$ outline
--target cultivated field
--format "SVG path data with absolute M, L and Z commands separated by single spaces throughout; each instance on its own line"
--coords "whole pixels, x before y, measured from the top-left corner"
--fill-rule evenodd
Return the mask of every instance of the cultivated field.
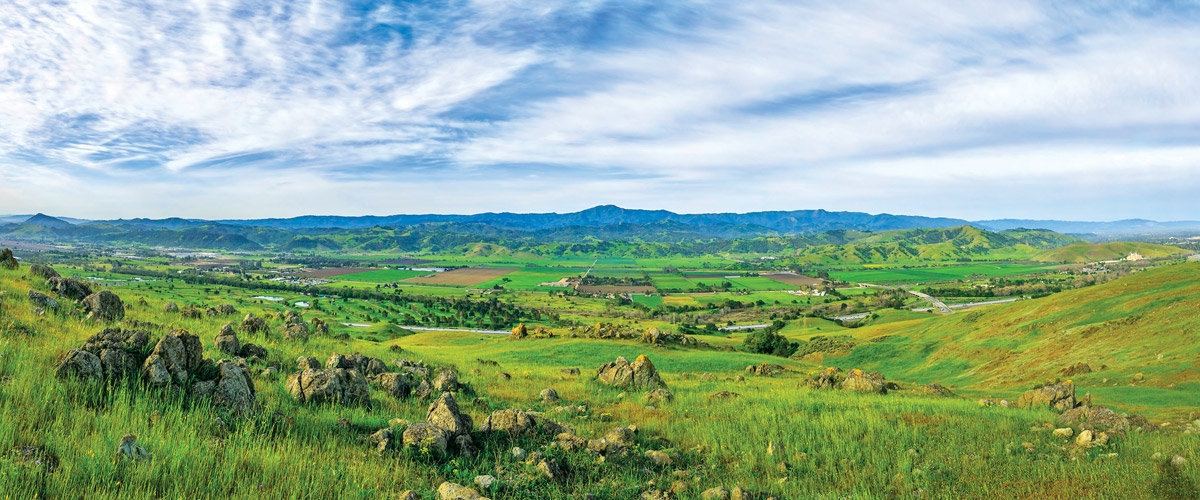
M 370 270 L 359 267 L 344 267 L 340 268 L 328 268 L 305 271 L 294 273 L 297 277 L 309 279 L 325 279 L 368 272 Z
M 494 268 L 463 268 L 425 276 L 406 279 L 407 283 L 460 286 L 466 287 L 475 285 L 504 276 L 515 271 L 514 269 Z
M 795 287 L 817 287 L 823 284 L 824 280 L 794 273 L 773 273 L 760 275 L 761 277 L 766 278 Z

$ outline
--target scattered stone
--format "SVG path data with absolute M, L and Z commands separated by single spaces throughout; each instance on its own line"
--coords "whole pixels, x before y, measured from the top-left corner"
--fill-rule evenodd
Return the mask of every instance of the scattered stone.
M 168 313 L 179 313 L 180 310 L 178 305 L 173 302 L 168 302 L 164 304 L 164 311 Z
M 1060 438 L 1069 438 L 1073 436 L 1074 434 L 1073 428 L 1067 427 L 1065 428 L 1058 428 L 1053 431 L 1053 436 Z
M 447 482 L 443 482 L 438 488 L 437 492 L 441 500 L 488 500 L 481 496 L 477 491 L 471 488 L 453 483 Z
M 104 378 L 104 374 L 100 360 L 98 357 L 91 353 L 80 349 L 74 349 L 69 351 L 60 363 L 56 373 L 59 378 L 66 378 L 73 377 L 82 380 L 100 380 Z
M 954 397 L 955 395 L 951 390 L 937 383 L 933 383 L 923 386 L 923 392 L 928 395 L 932 395 L 942 397 Z
M 4 248 L 0 253 L 0 269 L 15 270 L 19 268 L 19 264 L 12 252 L 9 248 Z
M 1076 445 L 1083 447 L 1087 447 L 1092 445 L 1093 437 L 1093 432 L 1089 430 L 1082 430 L 1078 435 L 1075 440 Z
M 268 355 L 267 349 L 261 346 L 251 343 L 242 345 L 237 355 L 241 357 L 249 359 L 251 358 L 266 359 Z
M 514 447 L 511 451 L 513 458 L 517 460 L 523 460 L 526 455 L 526 451 L 519 447 Z
M 426 418 L 427 422 L 444 430 L 452 437 L 469 434 L 472 429 L 472 421 L 470 417 L 460 411 L 452 394 L 444 391 L 441 396 L 429 406 Z
M 142 447 L 138 445 L 136 436 L 132 434 L 127 434 L 121 438 L 117 451 L 118 459 L 127 459 L 135 461 L 140 461 L 148 459 L 151 455 Z
M 553 404 L 559 402 L 559 395 L 554 389 L 548 388 L 541 391 L 540 396 L 543 402 L 547 404 Z
M 119 321 L 124 318 L 125 313 L 125 309 L 120 297 L 108 290 L 101 290 L 100 292 L 94 293 L 87 296 L 82 300 L 83 307 L 89 319 L 95 319 L 103 321 Z
M 202 346 L 199 338 L 182 330 L 175 330 L 163 337 L 156 345 L 150 356 L 146 358 L 142 368 L 144 378 L 152 386 L 165 386 L 173 384 L 182 387 L 188 380 L 190 375 L 200 367 L 202 358 Z
M 239 329 L 248 334 L 265 334 L 269 333 L 269 326 L 265 320 L 252 314 L 247 314 L 243 319 L 240 325 Z
M 232 315 L 238 313 L 237 309 L 231 304 L 223 304 L 217 307 L 218 312 L 222 315 Z
M 58 301 L 46 295 L 31 289 L 28 294 L 29 301 L 35 305 L 47 309 L 57 309 L 59 305 Z
M 1066 411 L 1058 418 L 1059 424 L 1072 425 L 1077 425 L 1082 428 L 1091 430 L 1096 432 L 1105 431 L 1115 434 L 1124 434 L 1132 427 L 1131 418 L 1122 416 L 1103 406 L 1080 406 Z M 1139 419 L 1138 424 L 1143 423 Z
M 452 370 L 444 370 L 433 380 L 432 385 L 433 389 L 440 392 L 450 392 L 457 391 L 459 388 L 458 375 Z
M 405 447 L 413 447 L 427 451 L 433 455 L 441 457 L 446 455 L 449 437 L 446 431 L 436 426 L 426 422 L 420 422 L 407 427 L 402 436 L 402 441 Z
M 635 445 L 635 433 L 630 427 L 616 427 L 603 436 L 602 438 L 588 441 L 586 446 L 589 451 L 603 455 L 616 454 L 623 454 Z
M 241 351 L 241 345 L 231 325 L 227 324 L 223 326 L 215 339 L 214 344 L 215 349 L 230 356 L 238 356 Z
M 560 482 L 564 479 L 564 475 L 556 460 L 550 459 L 542 459 L 537 463 L 537 468 L 545 477 L 554 482 Z
M 673 491 L 669 490 L 662 490 L 655 489 L 644 492 L 641 496 L 641 500 L 673 500 L 677 498 Z
M 216 364 L 217 377 L 213 380 L 196 382 L 192 386 L 192 393 L 194 397 L 211 397 L 213 405 L 235 414 L 239 413 L 244 414 L 257 410 L 256 395 L 253 382 L 248 372 L 242 367 L 233 362 L 226 360 L 222 360 Z
M 631 365 L 625 357 L 618 357 L 615 362 L 606 363 L 597 369 L 597 378 L 600 382 L 611 386 L 630 389 L 646 389 L 667 388 L 665 384 L 649 359 L 644 355 L 639 355 Z
M 512 436 L 524 435 L 535 430 L 536 423 L 532 416 L 523 411 L 514 409 L 507 409 L 493 412 L 485 421 L 481 427 L 481 432 L 504 432 Z
M 1083 362 L 1079 362 L 1074 365 L 1069 366 L 1062 370 L 1061 374 L 1065 377 L 1071 377 L 1084 374 L 1092 373 L 1094 371 L 1089 364 Z
M 335 403 L 343 405 L 363 404 L 369 401 L 370 393 L 369 385 L 366 379 L 357 369 L 326 369 L 322 370 L 309 368 L 288 378 L 287 388 L 296 400 L 302 403 Z
M 580 375 L 581 372 L 579 368 L 566 368 L 568 369 L 564 369 L 560 370 L 560 372 L 566 375 L 571 375 L 575 376 Z
M 767 455 L 772 456 L 782 455 L 783 451 L 783 443 L 778 441 L 769 441 L 767 448 Z
M 1017 408 L 1051 408 L 1061 412 L 1076 407 L 1074 384 L 1069 380 L 1061 383 L 1049 384 L 1039 388 L 1027 391 L 1018 399 Z
M 717 399 L 733 399 L 741 396 L 739 394 L 734 392 L 726 391 L 719 391 L 719 392 L 709 395 L 708 399 L 712 400 Z
M 1145 378 L 1144 374 L 1139 372 L 1134 375 L 1132 380 L 1136 383 L 1137 382 L 1142 382 L 1146 379 Z
M 828 367 L 823 371 L 814 376 L 808 383 L 809 387 L 816 389 L 836 389 L 839 385 L 843 378 L 840 374 L 840 370 L 836 367 Z
M 411 490 L 405 490 L 398 495 L 397 500 L 420 500 L 420 497 L 416 493 Z
M 840 386 L 845 390 L 867 393 L 887 394 L 887 389 L 883 375 L 876 372 L 868 372 L 858 369 L 853 369 L 848 372 L 846 377 Z
M 412 386 L 408 378 L 403 373 L 381 373 L 374 379 L 380 389 L 398 399 L 404 399 L 409 397 L 412 391 Z
M 649 404 L 656 405 L 660 405 L 664 403 L 670 403 L 674 401 L 674 396 L 668 389 L 654 389 L 646 393 L 646 398 Z
M 394 431 L 390 428 L 384 428 L 371 435 L 369 439 L 379 453 L 383 453 L 393 448 L 394 446 Z
M 311 369 L 316 370 L 321 369 L 321 365 L 319 361 L 315 358 L 310 356 L 300 356 L 297 360 L 298 369 L 302 371 Z
M 656 464 L 662 466 L 668 466 L 672 465 L 672 460 L 669 454 L 658 450 L 649 450 L 645 452 L 645 456 Z
M 731 496 L 730 490 L 720 486 L 703 491 L 701 494 L 701 500 L 730 500 Z
M 47 285 L 49 285 L 53 293 L 78 301 L 92 294 L 92 290 L 86 283 L 70 278 L 55 277 L 47 280 Z
M 481 475 L 475 477 L 474 482 L 478 487 L 484 490 L 488 490 L 491 489 L 496 480 L 495 476 L 487 475 Z
M 138 371 L 146 356 L 146 351 L 149 341 L 149 336 L 145 331 L 135 330 L 123 330 L 119 328 L 108 328 L 88 338 L 80 349 L 68 353 L 59 367 L 59 377 L 71 375 L 82 378 L 103 378 L 114 380 Z M 99 363 L 101 371 L 98 375 L 90 372 L 90 361 L 80 353 L 86 353 L 94 356 Z
M 49 266 L 38 264 L 34 264 L 30 266 L 28 273 L 31 277 L 36 277 L 42 280 L 47 280 L 51 278 L 60 277 L 59 273 L 51 267 Z
M 754 375 L 772 377 L 780 374 L 785 371 L 785 366 L 774 364 L 762 363 L 758 365 L 751 365 L 746 367 L 745 372 Z

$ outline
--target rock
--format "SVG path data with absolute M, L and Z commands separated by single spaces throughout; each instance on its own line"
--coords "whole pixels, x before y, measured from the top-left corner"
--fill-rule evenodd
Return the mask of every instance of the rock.
M 179 308 L 177 304 L 173 302 L 167 302 L 164 306 L 164 311 L 168 313 L 179 313 Z
M 783 443 L 778 441 L 769 441 L 766 452 L 770 456 L 778 456 L 782 455 L 783 451 Z
M 1145 378 L 1144 374 L 1139 372 L 1135 374 L 1132 378 L 1133 382 L 1141 382 L 1145 380 Z
M 59 273 L 51 267 L 39 264 L 32 264 L 28 272 L 29 276 L 45 280 L 52 278 L 60 277 Z
M 127 434 L 121 438 L 120 442 L 117 449 L 117 455 L 118 459 L 127 459 L 137 461 L 146 460 L 151 456 L 144 448 L 138 445 L 136 436 L 132 434 Z
M 427 380 L 422 380 L 412 392 L 413 396 L 419 399 L 427 399 L 433 395 L 433 389 Z
M 651 327 L 642 334 L 641 339 L 642 343 L 661 345 L 665 343 L 666 337 L 660 329 Z
M 404 374 L 396 373 L 384 373 L 377 376 L 375 380 L 381 390 L 398 399 L 404 399 L 410 396 L 412 387 L 408 379 Z
M 730 500 L 731 497 L 730 490 L 723 487 L 714 487 L 702 492 L 700 498 L 703 500 Z
M 1073 436 L 1074 432 L 1072 428 L 1067 427 L 1065 428 L 1058 428 L 1053 431 L 1053 436 L 1060 438 L 1069 438 Z
M 238 356 L 241 352 L 242 347 L 231 326 L 227 324 L 221 330 L 214 342 L 214 346 L 216 350 L 230 356 Z
M 200 368 L 202 357 L 202 346 L 199 338 L 182 330 L 175 330 L 163 337 L 156 345 L 150 356 L 146 358 L 142 368 L 144 378 L 152 386 L 164 386 L 174 384 L 182 387 L 188 381 L 190 374 Z
M 86 283 L 70 278 L 55 277 L 47 280 L 47 285 L 49 285 L 53 293 L 78 301 L 92 294 L 91 288 Z
M 662 451 L 656 450 L 647 450 L 644 455 L 656 464 L 662 466 L 668 466 L 672 465 L 672 461 L 670 455 Z
M 526 451 L 519 447 L 514 447 L 511 449 L 511 453 L 514 459 L 519 460 L 523 460 L 526 455 Z
M 1077 425 L 1084 429 L 1095 431 L 1109 431 L 1115 434 L 1123 434 L 1131 428 L 1130 420 L 1103 406 L 1090 407 L 1086 406 L 1080 406 L 1065 411 L 1058 418 L 1059 423 L 1067 425 Z
M 641 496 L 641 500 L 673 500 L 677 498 L 673 491 L 669 490 L 662 490 L 655 489 L 644 492 Z
M 648 389 L 667 388 L 651 361 L 644 355 L 639 355 L 632 364 L 627 359 L 619 356 L 614 362 L 606 363 L 597 369 L 597 378 L 601 383 L 615 387 L 630 389 Z
M 285 340 L 300 342 L 307 342 L 309 335 L 309 331 L 307 325 L 303 323 L 299 323 L 297 324 L 290 324 L 285 327 L 283 336 Z
M 747 366 L 745 370 L 746 373 L 754 375 L 771 377 L 782 373 L 786 370 L 783 366 L 775 364 L 762 363 L 758 365 Z
M 469 434 L 473 427 L 471 419 L 468 415 L 461 413 L 452 394 L 444 391 L 441 396 L 430 405 L 426 417 L 427 422 L 444 430 L 452 437 Z
M 82 380 L 100 380 L 104 379 L 104 374 L 100 360 L 97 356 L 89 352 L 78 349 L 74 349 L 69 351 L 57 368 L 56 375 L 60 378 L 68 378 L 73 377 Z
M 279 375 L 279 370 L 273 366 L 269 366 L 260 372 L 261 377 L 269 379 L 273 379 Z
M 474 482 L 478 487 L 484 490 L 488 490 L 491 489 L 496 480 L 495 476 L 487 475 L 481 475 L 475 477 Z
M 534 419 L 524 411 L 513 409 L 494 411 L 485 421 L 482 425 L 480 430 L 483 432 L 504 432 L 512 436 L 516 436 L 531 433 L 536 430 Z
M 550 459 L 541 459 L 537 465 L 537 469 L 548 479 L 554 482 L 561 482 L 564 478 L 563 473 L 556 460 Z
M 403 359 L 398 359 L 394 362 L 400 369 L 413 375 L 417 378 L 423 380 L 429 378 L 431 372 L 429 367 L 422 362 L 413 362 Z
M 232 315 L 238 313 L 237 309 L 231 304 L 223 304 L 217 307 L 218 312 L 222 315 Z
M 440 392 L 448 392 L 457 391 L 459 388 L 458 376 L 453 370 L 444 370 L 433 380 L 432 385 L 433 389 Z
M 252 343 L 248 343 L 243 345 L 242 346 L 236 355 L 245 358 L 251 358 L 266 359 L 269 353 L 266 348 Z
M 1077 446 L 1083 447 L 1087 447 L 1092 445 L 1093 437 L 1093 432 L 1089 430 L 1082 430 L 1076 438 L 1075 441 Z
M 119 328 L 107 328 L 88 338 L 81 348 L 97 356 L 101 362 L 105 378 L 112 380 L 137 372 L 142 365 L 147 355 L 146 351 L 149 343 L 149 336 L 147 332 L 139 330 L 123 330 Z
M 526 326 L 523 322 L 514 327 L 508 337 L 511 340 L 520 340 L 526 338 L 528 335 L 528 331 Z
M 592 452 L 606 455 L 611 454 L 623 454 L 635 445 L 635 435 L 633 430 L 628 427 L 616 427 L 599 439 L 587 441 L 587 449 Z
M 300 356 L 297 360 L 298 367 L 301 371 L 305 370 L 312 369 L 316 370 L 322 368 L 319 362 L 316 358 L 309 356 Z
M 453 438 L 454 450 L 461 456 L 467 458 L 472 458 L 480 451 L 469 434 L 463 434 Z
M 840 370 L 835 367 L 829 367 L 815 376 L 809 381 L 808 386 L 815 389 L 834 389 L 838 387 L 843 378 L 840 374 Z
M 19 264 L 12 252 L 9 248 L 4 248 L 0 253 L 0 269 L 15 270 L 19 268 Z
M 666 403 L 670 403 L 674 401 L 674 396 L 668 389 L 655 389 L 647 392 L 645 395 L 648 403 L 654 405 L 660 405 Z
M 320 370 L 309 368 L 288 378 L 287 389 L 298 402 L 305 403 L 334 403 L 344 405 L 364 404 L 370 400 L 370 388 L 366 379 L 361 373 L 353 369 L 330 369 Z
M 1016 405 L 1020 408 L 1051 408 L 1061 412 L 1075 407 L 1075 386 L 1070 380 L 1062 383 L 1049 384 L 1039 388 L 1026 391 L 1019 399 Z
M 481 496 L 477 491 L 471 488 L 448 482 L 443 482 L 438 488 L 437 492 L 441 500 L 488 500 Z
M 712 400 L 717 399 L 732 399 L 740 397 L 740 394 L 734 392 L 726 391 L 720 391 L 710 395 L 709 394 L 708 399 Z
M 568 369 L 564 369 L 560 370 L 560 373 L 567 375 L 572 375 L 576 376 L 581 374 L 579 373 L 581 373 L 579 368 L 566 368 Z
M 1061 372 L 1064 377 L 1070 377 L 1078 375 L 1092 373 L 1093 369 L 1087 363 L 1079 362 L 1074 365 L 1069 366 L 1063 369 Z
M 954 393 L 947 388 L 937 383 L 933 383 L 923 386 L 923 392 L 928 395 L 932 395 L 942 397 L 955 397 Z
M 269 327 L 264 319 L 258 317 L 252 314 L 247 314 L 243 319 L 239 327 L 240 330 L 248 334 L 267 334 L 269 331 Z
M 119 321 L 124 318 L 125 313 L 125 309 L 120 297 L 108 290 L 101 290 L 100 292 L 94 293 L 87 296 L 82 300 L 82 304 L 86 312 L 89 319 L 95 319 L 103 321 Z
M 402 441 L 405 447 L 414 447 L 427 451 L 431 454 L 441 457 L 446 455 L 449 440 L 449 436 L 447 432 L 439 427 L 425 422 L 420 422 L 415 424 L 408 426 L 402 435 Z
M 859 369 L 853 369 L 848 372 L 846 377 L 840 386 L 845 390 L 864 393 L 869 393 L 886 394 L 887 390 L 883 376 L 874 371 L 869 373 Z
M 47 309 L 56 309 L 59 307 L 59 303 L 55 299 L 31 289 L 28 294 L 29 301 L 33 304 Z
M 396 500 L 420 500 L 420 497 L 416 493 L 411 490 L 405 490 L 397 496 Z
M 370 436 L 369 441 L 374 445 L 376 450 L 380 453 L 382 453 L 394 447 L 394 431 L 390 428 L 385 428 L 376 432 Z
M 751 500 L 753 496 L 749 491 L 739 486 L 735 486 L 730 492 L 730 500 Z
M 212 405 L 233 413 L 248 413 L 257 409 L 256 394 L 253 382 L 248 372 L 233 362 L 226 360 L 222 360 L 216 364 L 217 376 L 215 380 L 215 386 L 211 390 Z M 194 383 L 192 393 L 208 392 L 196 390 Z
M 543 402 L 547 404 L 553 404 L 559 402 L 559 396 L 557 392 L 553 389 L 548 388 L 541 391 L 540 396 Z

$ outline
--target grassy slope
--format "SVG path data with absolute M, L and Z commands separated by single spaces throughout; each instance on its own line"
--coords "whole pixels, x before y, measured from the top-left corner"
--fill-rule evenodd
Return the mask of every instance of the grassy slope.
M 1186 250 L 1171 246 L 1140 242 L 1111 242 L 1098 244 L 1078 243 L 1045 251 L 1033 256 L 1032 260 L 1043 262 L 1058 262 L 1081 263 L 1123 259 L 1131 253 L 1136 252 L 1147 258 L 1158 258 L 1190 253 Z
M 1116 402 L 1131 409 L 1161 412 L 1173 408 L 1200 406 L 1200 317 L 1195 313 L 1200 305 L 1200 263 L 1188 263 L 1154 269 L 1103 285 L 1061 293 L 1054 296 L 926 320 L 897 322 L 862 328 L 854 333 L 861 338 L 892 336 L 885 341 L 863 345 L 846 358 L 825 360 L 838 365 L 870 367 L 896 378 L 989 390 L 1017 389 L 1058 376 L 1063 367 L 1085 361 L 1095 368 L 1107 365 L 1104 370 L 1074 378 L 1082 390 L 1093 392 L 1109 403 Z M 1134 387 L 1130 382 L 1135 373 L 1144 373 L 1146 380 Z
M 560 455 L 574 473 L 562 486 L 546 482 L 490 493 L 491 498 L 577 498 L 586 491 L 602 499 L 636 498 L 650 480 L 669 485 L 675 468 L 690 471 L 685 500 L 712 486 L 739 484 L 783 498 L 896 498 L 921 490 L 927 498 L 1149 498 L 1161 492 L 1161 475 L 1149 456 L 1158 451 L 1188 458 L 1183 480 L 1196 482 L 1200 448 L 1191 436 L 1135 435 L 1072 459 L 1048 432 L 1030 429 L 1053 417 L 1049 412 L 984 409 L 967 400 L 929 398 L 902 392 L 882 397 L 806 390 L 801 374 L 730 381 L 747 364 L 769 361 L 802 371 L 813 367 L 789 360 L 749 354 L 650 348 L 636 343 L 557 339 L 516 342 L 470 334 L 422 333 L 398 339 L 409 358 L 456 365 L 481 397 L 459 399 L 478 424 L 493 407 L 548 408 L 535 397 L 542 388 L 555 387 L 568 404 L 588 404 L 590 418 L 568 419 L 582 435 L 593 438 L 617 423 L 635 423 L 643 430 L 639 448 L 667 448 L 680 452 L 676 465 L 663 468 L 634 458 L 597 463 L 592 458 Z M 397 401 L 376 391 L 371 408 L 297 406 L 284 391 L 282 379 L 255 377 L 263 414 L 234 424 L 228 433 L 213 424 L 214 410 L 130 386 L 100 391 L 53 378 L 53 365 L 65 351 L 104 326 L 65 313 L 34 317 L 24 295 L 32 285 L 19 273 L 0 271 L 0 375 L 13 378 L 0 386 L 0 491 L 15 498 L 72 498 L 86 491 L 90 498 L 389 498 L 409 487 L 432 499 L 431 490 L 444 479 L 469 484 L 474 475 L 524 470 L 507 455 L 512 445 L 539 450 L 541 442 L 478 438 L 484 452 L 476 459 L 437 460 L 408 452 L 378 456 L 360 439 L 393 418 L 422 419 L 426 402 Z M 590 381 L 589 369 L 618 355 L 633 356 L 649 353 L 679 399 L 673 404 L 649 410 L 634 392 L 628 397 Z M 265 344 L 288 372 L 297 355 L 358 352 L 391 360 L 395 357 L 384 344 L 316 339 L 302 345 L 252 338 L 242 339 Z M 136 305 L 142 291 L 118 290 L 130 306 L 129 317 L 186 329 L 201 335 L 208 357 L 220 357 L 210 347 L 223 318 L 188 320 L 163 313 L 157 296 L 148 295 L 149 305 Z M 133 432 L 156 457 L 138 465 L 115 461 L 112 454 L 121 435 Z M 15 459 L 8 449 L 39 444 L 58 456 L 60 467 L 53 474 Z M 743 395 L 732 401 L 708 400 L 707 394 L 728 389 Z M 783 443 L 783 454 L 765 454 L 768 441 Z M 583 377 L 560 374 L 564 367 L 581 367 Z M 500 367 L 480 366 L 475 358 L 498 360 Z M 717 375 L 711 382 L 691 375 L 707 371 Z M 500 381 L 498 371 L 512 373 L 512 381 Z M 355 425 L 348 429 L 336 425 L 340 417 Z M 270 418 L 276 411 L 284 416 L 281 424 Z M 611 424 L 594 417 L 611 413 Z M 1111 451 L 1117 458 L 1096 458 Z

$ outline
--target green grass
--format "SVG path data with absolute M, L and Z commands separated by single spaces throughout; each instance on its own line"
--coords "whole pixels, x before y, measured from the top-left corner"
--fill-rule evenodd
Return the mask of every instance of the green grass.
M 662 297 L 657 295 L 652 295 L 634 294 L 631 299 L 636 303 L 643 305 L 652 309 L 660 306 L 663 304 Z
M 396 269 L 385 269 L 339 276 L 330 279 L 337 281 L 351 281 L 371 283 L 388 283 L 397 282 L 406 279 L 431 274 L 427 272 Z
M 876 283 L 895 284 L 940 281 L 951 281 L 979 277 L 1004 277 L 1051 271 L 1054 266 L 1021 264 L 997 264 L 950 265 L 941 267 L 897 268 L 871 269 L 852 271 L 830 271 L 830 278 L 855 283 Z

